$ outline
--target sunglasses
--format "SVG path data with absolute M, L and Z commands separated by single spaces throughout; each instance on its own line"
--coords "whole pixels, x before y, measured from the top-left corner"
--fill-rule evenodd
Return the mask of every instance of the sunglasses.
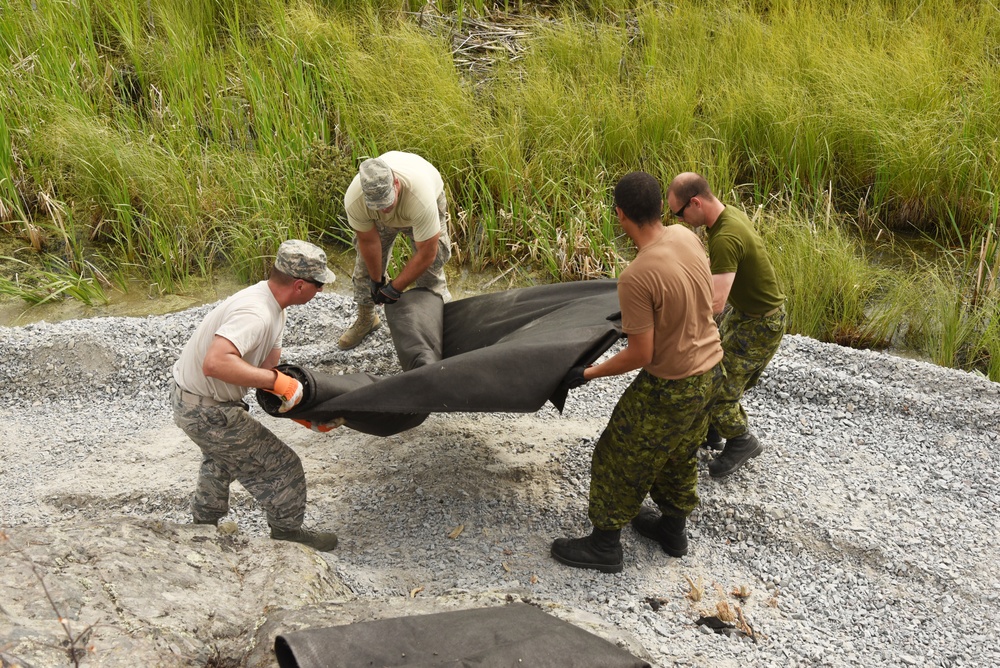
M 317 289 L 321 289 L 323 288 L 325 284 L 311 279 L 305 278 L 304 278 L 300 280 L 302 280 L 311 284 L 317 288 Z
M 687 199 L 687 202 L 676 212 L 671 211 L 672 215 L 679 219 L 683 218 L 685 210 L 690 204 L 693 198 L 694 197 Z

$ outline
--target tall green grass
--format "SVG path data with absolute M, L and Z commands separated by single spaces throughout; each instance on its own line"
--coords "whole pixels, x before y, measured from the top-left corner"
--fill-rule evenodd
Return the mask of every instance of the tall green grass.
M 54 252 L 78 271 L 88 261 L 119 283 L 135 278 L 161 292 L 183 291 L 189 278 L 222 269 L 248 281 L 263 274 L 280 240 L 296 235 L 346 249 L 351 237 L 339 203 L 360 159 L 392 149 L 418 152 L 440 168 L 448 186 L 457 263 L 560 280 L 617 274 L 629 255 L 609 210 L 610 188 L 626 172 L 642 168 L 666 182 L 680 170 L 703 172 L 718 192 L 741 192 L 747 206 L 765 206 L 763 221 L 787 220 L 772 231 L 785 276 L 827 290 L 793 303 L 792 320 L 802 333 L 845 341 L 881 340 L 908 309 L 886 303 L 896 293 L 871 266 L 864 254 L 849 249 L 857 231 L 870 236 L 914 228 L 970 257 L 996 215 L 995 185 L 1000 179 L 1000 49 L 1000 13 L 992 5 L 964 0 L 846 0 L 842 3 L 708 0 L 671 4 L 633 0 L 583 0 L 549 3 L 450 0 L 436 5 L 456 18 L 454 36 L 421 28 L 419 13 L 434 10 L 412 0 L 10 0 L 0 15 L 0 225 L 5 234 L 29 237 L 40 257 Z M 483 21 L 504 19 L 501 10 L 538 18 L 516 60 L 497 49 L 485 79 L 456 69 L 450 51 Z M 941 359 L 962 359 L 949 350 L 977 350 L 978 365 L 995 364 L 995 318 L 969 319 L 971 330 L 913 324 L 912 331 L 937 332 Z M 933 288 L 966 294 L 973 286 L 950 264 Z M 968 305 L 977 314 L 995 296 L 987 290 Z M 52 202 L 66 210 L 61 230 L 53 228 Z M 839 279 L 823 287 L 817 265 Z M 945 344 L 956 338 L 986 337 L 976 344 Z
M 909 299 L 903 298 L 898 301 L 909 308 L 901 319 L 907 323 L 906 342 L 912 348 L 926 352 L 932 361 L 940 365 L 982 370 L 995 379 L 1000 368 L 1000 340 L 997 336 L 1000 319 L 1000 248 L 996 236 L 996 216 L 984 235 L 976 235 L 969 250 L 945 250 L 936 263 L 919 261 L 906 286 Z
M 108 303 L 107 280 L 92 264 L 86 263 L 78 269 L 68 262 L 58 257 L 51 256 L 45 259 L 50 268 L 42 269 L 21 259 L 9 257 L 0 257 L 0 261 L 17 267 L 9 277 L 0 275 L 0 294 L 18 298 L 32 305 L 39 305 L 66 297 L 70 297 L 89 306 Z
M 757 223 L 786 294 L 789 331 L 818 339 L 856 346 L 885 347 L 892 338 L 891 324 L 872 316 L 872 311 L 884 308 L 880 301 L 885 286 L 890 283 L 889 271 L 874 265 L 867 259 L 864 249 L 837 223 L 828 219 L 818 219 L 797 213 L 787 213 L 776 216 L 761 217 Z

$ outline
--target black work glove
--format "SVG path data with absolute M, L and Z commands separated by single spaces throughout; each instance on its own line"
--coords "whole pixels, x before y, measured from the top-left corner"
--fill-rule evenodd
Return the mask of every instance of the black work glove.
M 401 292 L 395 289 L 390 280 L 386 280 L 378 289 L 375 295 L 373 295 L 373 301 L 377 304 L 394 304 L 401 296 Z
M 587 383 L 588 381 L 584 376 L 584 371 L 587 367 L 582 365 L 580 366 L 575 366 L 570 369 L 559 385 L 559 389 L 568 391 L 569 390 L 575 389 Z
M 377 295 L 380 289 L 384 286 L 387 281 L 387 276 L 383 276 L 383 278 L 379 281 L 373 280 L 375 279 L 370 279 L 370 286 L 371 292 L 370 292 L 373 302 L 378 303 Z

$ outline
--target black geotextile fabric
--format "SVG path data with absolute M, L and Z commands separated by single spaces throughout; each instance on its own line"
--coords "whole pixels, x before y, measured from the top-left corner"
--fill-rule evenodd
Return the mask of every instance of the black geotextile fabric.
M 278 635 L 275 639 L 275 651 L 280 668 L 395 667 L 508 668 L 512 666 L 529 666 L 536 668 L 651 668 L 649 664 L 609 642 L 527 604 L 515 603 L 507 606 L 457 611 L 356 623 L 340 626 L 304 630 Z
M 592 363 L 621 337 L 620 318 L 608 319 L 619 311 L 616 280 L 598 280 L 531 287 L 476 296 L 444 304 L 438 296 L 424 289 L 407 290 L 396 304 L 386 307 L 386 316 L 403 373 L 383 378 L 365 373 L 335 375 L 296 365 L 280 365 L 281 369 L 304 383 L 304 399 L 288 413 L 278 414 L 279 398 L 258 389 L 257 401 L 270 415 L 327 423 L 341 417 L 349 428 L 385 437 L 417 426 L 432 412 L 535 412 L 549 400 L 561 412 L 567 393 L 558 389 L 561 380 L 573 365 Z

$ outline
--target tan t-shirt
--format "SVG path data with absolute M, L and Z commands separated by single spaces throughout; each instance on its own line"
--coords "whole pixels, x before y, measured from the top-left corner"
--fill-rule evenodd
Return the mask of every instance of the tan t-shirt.
M 723 355 L 719 333 L 712 316 L 712 280 L 704 248 L 696 235 L 681 225 L 666 226 L 660 239 L 640 250 L 635 259 L 618 278 L 618 292 L 622 315 L 622 327 L 625 334 L 637 334 L 654 329 L 654 348 L 652 361 L 644 368 L 652 375 L 666 379 L 681 379 L 706 372 L 721 360 Z
M 376 221 L 393 228 L 412 228 L 414 241 L 419 242 L 432 238 L 441 231 L 438 203 L 438 199 L 444 190 L 443 181 L 437 169 L 422 157 L 411 153 L 391 151 L 378 157 L 386 162 L 400 183 L 401 188 L 395 207 L 387 214 L 366 207 L 360 181 L 360 175 L 356 175 L 345 193 L 344 204 L 348 222 L 353 229 L 363 232 L 371 231 Z
M 183 349 L 172 370 L 174 380 L 183 390 L 219 401 L 236 401 L 242 399 L 249 389 L 208 377 L 202 372 L 202 365 L 208 349 L 216 335 L 226 338 L 238 349 L 243 360 L 254 366 L 260 366 L 273 349 L 281 347 L 282 337 L 286 316 L 285 312 L 275 299 L 265 280 L 236 293 L 212 310 L 199 325 Z

